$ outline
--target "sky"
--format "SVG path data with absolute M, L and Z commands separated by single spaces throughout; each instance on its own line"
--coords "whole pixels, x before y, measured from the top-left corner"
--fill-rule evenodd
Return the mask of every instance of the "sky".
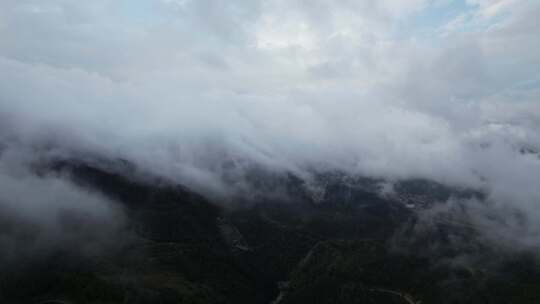
M 196 188 L 227 192 L 222 182 L 223 162 L 254 163 L 277 171 L 333 170 L 392 179 L 418 177 L 484 189 L 493 200 L 528 213 L 534 233 L 540 232 L 540 190 L 537 186 L 540 175 L 540 113 L 540 1 L 534 0 L 354 0 L 232 0 L 103 0 L 85 1 L 63 0 L 1 0 L 0 7 L 0 135 L 4 147 L 2 175 L 12 180 L 14 163 L 24 166 L 32 156 L 15 152 L 22 147 L 52 144 L 63 153 L 87 152 L 126 159 L 152 172 Z

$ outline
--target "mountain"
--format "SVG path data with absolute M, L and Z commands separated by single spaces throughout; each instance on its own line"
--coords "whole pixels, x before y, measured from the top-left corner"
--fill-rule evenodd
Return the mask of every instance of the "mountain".
M 70 158 L 37 163 L 32 170 L 39 177 L 60 176 L 80 188 L 99 193 L 112 201 L 125 213 L 127 224 L 121 236 L 112 236 L 113 244 L 94 255 L 84 255 L 68 247 L 22 259 L 0 273 L 0 299 L 3 303 L 336 303 L 538 303 L 540 299 L 540 271 L 536 258 L 528 252 L 511 252 L 484 242 L 473 224 L 443 216 L 433 217 L 427 225 L 421 213 L 452 198 L 484 200 L 482 191 L 455 188 L 421 179 L 396 181 L 390 194 L 382 191 L 388 181 L 334 172 L 315 172 L 309 180 L 290 173 L 276 174 L 257 169 L 249 173 L 248 184 L 252 194 L 240 193 L 225 202 L 166 179 L 144 173 L 126 160 Z

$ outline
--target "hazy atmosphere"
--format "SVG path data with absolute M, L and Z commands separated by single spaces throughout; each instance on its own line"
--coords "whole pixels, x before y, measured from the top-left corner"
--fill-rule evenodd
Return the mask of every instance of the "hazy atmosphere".
M 100 194 L 74 185 L 69 179 L 61 175 L 35 176 L 33 165 L 42 159 L 88 156 L 127 161 L 146 173 L 199 190 L 205 197 L 227 197 L 245 182 L 244 170 L 256 165 L 272 172 L 292 172 L 309 180 L 313 172 L 335 171 L 393 181 L 418 177 L 454 187 L 474 189 L 485 193 L 489 205 L 465 204 L 479 227 L 502 230 L 494 235 L 524 246 L 538 246 L 540 230 L 540 2 L 535 0 L 373 0 L 359 1 L 289 0 L 220 1 L 202 0 L 104 0 L 82 1 L 58 0 L 0 0 L 0 214 L 0 221 L 15 221 L 20 229 L 40 229 L 33 246 L 61 235 L 60 242 L 72 241 L 58 220 L 67 209 L 82 212 L 84 220 L 79 233 L 117 233 L 124 221 L 121 210 Z M 0 232 L 0 244 L 13 251 L 2 256 L 16 255 L 17 242 L 28 232 Z M 509 209 L 520 214 L 519 220 L 505 216 Z M 105 231 L 94 232 L 96 225 Z

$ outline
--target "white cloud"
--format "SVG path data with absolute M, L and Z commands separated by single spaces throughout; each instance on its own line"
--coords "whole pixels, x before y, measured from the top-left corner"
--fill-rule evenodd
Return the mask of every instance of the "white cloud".
M 412 30 L 403 34 L 399 26 L 437 1 L 237 1 L 216 3 L 212 1 L 140 1 L 123 5 L 116 1 L 99 0 L 86 3 L 67 1 L 1 1 L 0 12 L 0 115 L 11 120 L 12 132 L 30 142 L 55 133 L 59 144 L 122 156 L 152 170 L 187 183 L 219 185 L 219 163 L 224 156 L 258 162 L 273 168 L 295 170 L 311 166 L 333 167 L 382 176 L 421 176 L 455 184 L 488 185 L 494 195 L 525 209 L 540 201 L 540 195 L 531 181 L 538 180 L 538 160 L 519 154 L 519 145 L 527 144 L 540 149 L 540 119 L 538 69 L 540 63 L 539 6 L 536 2 L 468 1 L 473 11 L 447 25 L 441 36 L 423 37 Z M 487 25 L 467 28 L 464 23 L 477 23 L 489 18 Z M 136 6 L 144 2 L 148 10 L 140 13 Z

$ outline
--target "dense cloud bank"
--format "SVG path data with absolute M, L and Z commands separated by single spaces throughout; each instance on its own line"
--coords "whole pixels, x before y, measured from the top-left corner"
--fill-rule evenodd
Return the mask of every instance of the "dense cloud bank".
M 535 1 L 489 0 L 443 1 L 228 1 L 224 2 L 159 0 L 70 2 L 66 1 L 9 0 L 0 2 L 0 119 L 2 146 L 49 147 L 48 154 L 92 153 L 129 160 L 145 170 L 197 188 L 227 194 L 222 176 L 242 176 L 243 169 L 253 163 L 276 171 L 342 170 L 350 173 L 394 179 L 416 177 L 432 179 L 449 184 L 486 189 L 491 200 L 525 212 L 532 228 L 540 232 L 540 189 L 537 185 L 540 178 L 540 74 L 540 5 Z M 16 189 L 28 182 L 36 192 L 67 186 L 62 181 L 13 178 L 6 170 L 3 157 L 1 186 Z M 28 218 L 39 208 L 30 191 L 16 204 Z M 102 212 L 95 199 L 88 198 L 88 212 Z M 87 195 L 66 188 L 67 197 Z M 3 201 L 11 201 L 12 191 L 3 192 Z M 45 202 L 51 210 L 62 209 L 58 206 Z

